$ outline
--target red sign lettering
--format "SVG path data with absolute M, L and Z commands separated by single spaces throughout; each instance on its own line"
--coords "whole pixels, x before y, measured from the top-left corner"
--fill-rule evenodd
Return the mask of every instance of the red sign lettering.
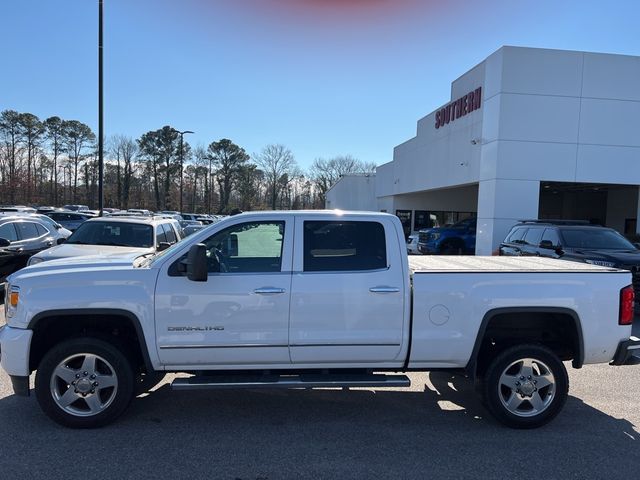
M 435 128 L 437 129 L 480 108 L 481 106 L 481 95 L 482 87 L 478 87 L 477 89 L 452 102 L 438 110 L 435 114 Z

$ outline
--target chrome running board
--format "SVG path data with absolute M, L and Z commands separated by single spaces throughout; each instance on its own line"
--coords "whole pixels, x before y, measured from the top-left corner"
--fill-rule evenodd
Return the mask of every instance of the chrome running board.
M 408 387 L 412 384 L 406 375 L 362 374 L 301 374 L 299 375 L 229 375 L 195 376 L 187 378 L 176 378 L 171 385 L 173 390 L 231 389 L 266 389 L 323 388 L 361 387 Z

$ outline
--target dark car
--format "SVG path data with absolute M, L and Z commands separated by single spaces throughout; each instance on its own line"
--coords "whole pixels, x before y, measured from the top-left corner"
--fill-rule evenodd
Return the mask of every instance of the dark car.
M 440 254 L 444 255 L 467 254 L 473 255 L 475 252 L 476 230 L 477 219 L 473 217 L 461 221 L 449 226 L 425 229 L 419 231 L 418 244 L 418 251 L 423 254 Z
M 18 270 L 25 267 L 30 256 L 54 245 L 57 234 L 51 230 L 44 224 L 35 218 L 23 217 L 2 217 L 0 221 L 0 282 L 4 284 L 6 277 Z
M 547 220 L 531 220 L 520 222 L 513 227 L 505 239 L 500 245 L 498 251 L 499 255 L 508 256 L 540 256 L 587 263 L 596 265 L 626 269 L 632 272 L 636 298 L 640 300 L 640 250 L 614 229 L 596 225 L 592 225 L 585 221 Z
M 87 220 L 91 218 L 95 218 L 95 216 L 91 214 L 86 214 L 70 211 L 56 211 L 52 212 L 46 212 L 46 215 L 54 220 L 65 228 L 73 232 L 83 223 Z

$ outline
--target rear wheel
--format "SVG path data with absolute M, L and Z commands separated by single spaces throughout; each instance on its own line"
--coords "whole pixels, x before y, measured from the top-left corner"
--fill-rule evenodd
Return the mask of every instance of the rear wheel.
M 509 348 L 496 357 L 488 368 L 483 386 L 485 405 L 497 420 L 511 428 L 534 428 L 544 425 L 555 417 L 562 409 L 568 396 L 568 376 L 564 363 L 549 349 L 540 345 L 527 344 Z
M 62 425 L 73 428 L 93 428 L 103 426 L 114 421 L 126 410 L 134 394 L 134 376 L 131 365 L 123 350 L 105 341 L 90 337 L 74 339 L 58 344 L 45 354 L 37 370 L 35 386 L 36 396 L 43 411 L 52 419 Z

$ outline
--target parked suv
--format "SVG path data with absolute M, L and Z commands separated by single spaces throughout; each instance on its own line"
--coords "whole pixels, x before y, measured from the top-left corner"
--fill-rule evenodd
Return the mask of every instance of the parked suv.
M 449 226 L 439 227 L 420 230 L 418 241 L 418 251 L 423 254 L 442 254 L 444 255 L 467 254 L 473 255 L 475 253 L 476 231 L 477 219 L 473 217 L 461 221 Z
M 45 250 L 30 258 L 28 265 L 33 265 L 45 261 L 78 256 L 90 256 L 125 255 L 131 253 L 143 254 L 156 252 L 167 248 L 183 238 L 182 231 L 177 221 L 170 219 L 161 219 L 150 217 L 102 217 L 88 220 L 84 223 L 62 244 Z
M 555 220 L 528 220 L 520 222 L 513 227 L 505 239 L 500 245 L 498 251 L 499 255 L 508 256 L 540 256 L 587 263 L 601 266 L 625 269 L 631 271 L 633 275 L 633 281 L 636 298 L 640 300 L 640 250 L 619 233 L 613 229 L 597 225 L 592 225 L 585 221 Z
M 71 231 L 75 231 L 79 226 L 87 220 L 94 217 L 94 215 L 87 213 L 82 214 L 74 211 L 62 211 L 45 212 L 47 213 L 45 214 L 67 229 Z
M 54 245 L 61 236 L 56 229 L 34 217 L 22 216 L 0 216 L 0 280 L 2 284 L 0 292 L 4 292 L 4 283 L 7 276 L 26 266 L 30 256 Z M 4 298 L 3 294 L 0 298 Z

